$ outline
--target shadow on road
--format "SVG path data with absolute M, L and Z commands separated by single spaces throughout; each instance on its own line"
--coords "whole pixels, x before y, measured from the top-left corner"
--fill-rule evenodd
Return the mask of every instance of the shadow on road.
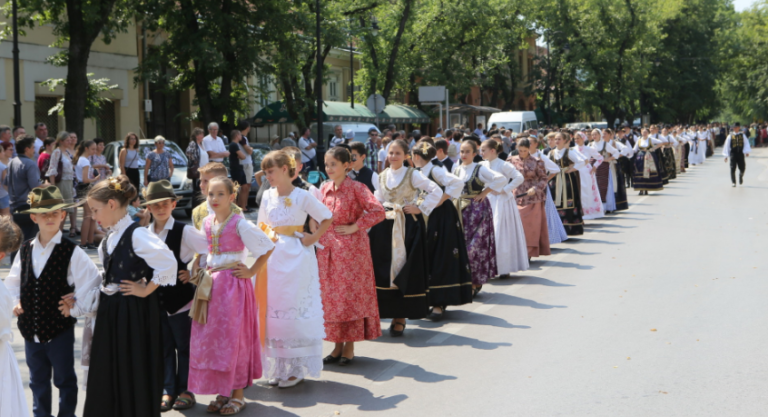
M 558 305 L 551 305 L 539 303 L 535 301 L 507 294 L 500 293 L 488 294 L 489 295 L 493 295 L 486 300 L 477 298 L 478 302 L 485 304 L 489 304 L 513 306 L 517 306 L 528 307 L 536 309 L 543 309 L 566 308 L 568 306 Z
M 264 381 L 245 391 L 246 400 L 265 402 L 279 402 L 283 407 L 292 408 L 306 408 L 315 406 L 322 403 L 337 405 L 356 405 L 359 411 L 380 411 L 392 409 L 408 397 L 403 394 L 386 397 L 375 397 L 371 391 L 358 386 L 329 381 L 306 380 L 306 381 L 290 389 L 280 389 L 276 387 L 269 387 Z M 248 407 L 263 407 L 264 411 L 249 415 L 270 416 L 293 416 L 297 415 L 258 403 L 249 403 Z M 371 358 L 355 358 L 355 366 L 349 368 L 357 370 L 366 366 L 366 362 L 371 360 Z M 380 363 L 371 366 L 380 367 Z M 268 414 L 279 412 L 283 414 Z M 251 409 L 251 414 L 255 410 Z
M 444 319 L 436 322 L 429 320 L 416 320 L 409 323 L 424 329 L 438 329 L 452 323 L 465 324 L 482 325 L 510 329 L 530 329 L 530 326 L 522 325 L 515 325 L 501 318 L 465 310 L 453 310 L 449 307 L 446 312 Z
M 516 285 L 539 285 L 553 287 L 572 287 L 576 285 L 559 283 L 546 278 L 521 275 L 515 275 L 510 277 L 491 281 L 493 287 Z
M 445 333 L 426 329 L 413 328 L 413 321 L 408 321 L 409 326 L 406 330 L 404 336 L 395 338 L 389 337 L 385 330 L 385 335 L 371 342 L 378 343 L 392 344 L 394 345 L 403 344 L 409 347 L 424 348 L 424 347 L 433 349 L 437 346 L 466 346 L 480 350 L 494 350 L 500 347 L 509 347 L 513 344 L 506 342 L 497 343 L 493 342 L 487 342 L 472 338 L 453 334 L 438 344 L 432 343 L 426 343 L 432 338 L 438 336 L 445 336 Z

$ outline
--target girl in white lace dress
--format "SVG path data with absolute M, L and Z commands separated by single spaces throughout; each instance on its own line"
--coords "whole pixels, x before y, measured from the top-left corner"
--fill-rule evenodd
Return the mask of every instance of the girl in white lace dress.
M 258 221 L 275 243 L 275 248 L 267 263 L 268 288 L 267 292 L 266 337 L 264 353 L 266 369 L 265 376 L 270 379 L 270 384 L 286 388 L 294 386 L 308 376 L 318 378 L 322 369 L 322 341 L 325 335 L 318 266 L 314 245 L 332 223 L 332 212 L 308 192 L 292 185 L 291 180 L 296 168 L 296 163 L 292 155 L 282 151 L 272 151 L 264 158 L 261 167 L 272 187 L 264 193 L 259 211 Z M 303 228 L 308 215 L 320 224 L 316 233 L 303 233 Z

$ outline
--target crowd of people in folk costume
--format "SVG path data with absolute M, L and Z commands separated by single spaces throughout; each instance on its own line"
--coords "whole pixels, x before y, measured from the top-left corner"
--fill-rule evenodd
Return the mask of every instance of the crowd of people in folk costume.
M 206 200 L 193 210 L 191 226 L 175 220 L 172 214 L 178 198 L 168 180 L 149 182 L 142 197 L 153 222 L 143 227 L 129 212 L 139 193 L 127 176 L 102 179 L 88 187 L 80 204 L 86 204 L 94 221 L 107 232 L 97 249 L 103 270 L 99 270 L 82 248 L 63 236 L 60 227 L 72 205 L 56 186 L 35 187 L 28 196 L 28 214 L 40 232 L 25 242 L 19 227 L 7 216 L 0 217 L 0 258 L 16 253 L 9 273 L 0 289 L 0 417 L 29 415 L 11 344 L 11 313 L 24 339 L 35 416 L 51 415 L 51 377 L 59 392 L 59 416 L 74 416 L 78 393 L 74 350 L 76 317 L 85 317 L 81 363 L 86 371 L 84 416 L 158 416 L 162 411 L 195 408 L 197 395 L 217 395 L 206 411 L 230 416 L 245 409 L 244 389 L 263 376 L 273 387 L 290 388 L 309 378 L 319 378 L 324 366 L 351 366 L 355 361 L 355 343 L 382 337 L 381 319 L 391 319 L 389 337 L 403 336 L 407 319 L 447 320 L 447 308 L 471 303 L 490 279 L 527 270 L 532 258 L 549 255 L 551 245 L 584 233 L 584 221 L 628 208 L 627 191 L 631 186 L 642 194 L 659 190 L 692 165 L 702 164 L 714 145 L 711 129 L 651 126 L 636 132 L 627 126 L 618 134 L 611 130 L 528 132 L 511 139 L 507 131 L 490 131 L 485 140 L 472 131 L 448 130 L 435 139 L 412 133 L 410 143 L 400 138 L 378 139 L 378 130 L 371 130 L 368 143 L 339 141 L 323 155 L 327 180 L 318 188 L 302 179 L 302 150 L 289 146 L 266 154 L 255 177 L 267 182 L 255 222 L 246 219 L 236 203 L 238 188 L 222 163 L 214 161 L 199 167 L 199 189 Z M 751 150 L 744 134 L 737 128 L 726 138 L 723 155 L 731 158 L 743 178 L 743 156 Z M 335 344 L 323 357 L 323 340 Z

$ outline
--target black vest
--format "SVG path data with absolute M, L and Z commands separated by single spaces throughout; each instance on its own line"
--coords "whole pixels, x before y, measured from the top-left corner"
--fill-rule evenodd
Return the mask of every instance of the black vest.
M 364 166 L 357 174 L 354 180 L 362 183 L 367 186 L 369 190 L 373 193 L 375 189 L 372 182 L 373 175 L 373 171 L 369 168 Z
M 731 134 L 731 142 L 730 144 L 731 148 L 731 152 L 736 151 L 742 152 L 744 144 L 744 135 L 741 133 Z
M 60 244 L 56 244 L 39 277 L 35 278 L 32 262 L 32 240 L 25 241 L 20 250 L 21 275 L 20 292 L 20 301 L 24 313 L 18 317 L 18 327 L 23 337 L 29 341 L 34 341 L 35 334 L 41 342 L 45 343 L 73 327 L 77 320 L 72 317 L 64 317 L 58 309 L 61 297 L 73 291 L 75 287 L 68 285 L 67 276 L 70 261 L 76 245 L 63 237 Z
M 470 178 L 465 182 L 463 190 L 463 195 L 475 196 L 479 194 L 483 191 L 485 187 L 485 183 L 479 178 L 479 171 L 481 166 L 477 163 Z
M 132 236 L 136 228 L 140 227 L 138 223 L 132 223 L 124 232 L 111 255 L 107 253 L 106 246 L 107 238 L 103 239 L 100 249 L 104 262 L 105 277 L 104 282 L 105 286 L 111 283 L 119 284 L 122 281 L 139 281 L 145 277 L 148 283 L 154 275 L 154 270 L 150 268 L 146 261 L 135 253 L 132 243 Z M 123 296 L 121 292 L 112 296 Z
M 175 285 L 171 286 L 162 286 L 157 289 L 160 304 L 160 308 L 170 314 L 176 313 L 193 299 L 196 287 L 190 283 L 183 284 L 177 277 Z M 169 230 L 165 240 L 167 246 L 172 251 L 177 262 L 178 271 L 187 271 L 187 264 L 181 260 L 181 246 L 185 224 L 175 221 L 171 230 Z

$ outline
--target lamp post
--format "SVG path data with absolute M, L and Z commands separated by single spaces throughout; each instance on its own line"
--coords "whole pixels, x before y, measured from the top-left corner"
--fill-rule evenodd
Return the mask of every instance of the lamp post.
M 351 36 L 350 38 L 350 42 L 349 46 L 350 52 L 350 90 L 351 108 L 354 108 L 355 103 L 354 94 L 354 65 L 353 50 L 353 46 Z
M 317 145 L 318 163 L 319 163 L 324 150 L 323 124 L 322 115 L 322 108 L 323 94 L 322 90 L 323 84 L 323 63 L 321 49 L 321 27 L 320 0 L 315 0 L 316 14 L 316 61 L 316 91 L 317 108 L 316 112 L 317 116 L 318 136 Z
M 22 122 L 21 115 L 20 83 L 19 76 L 20 78 L 19 59 L 17 15 L 17 0 L 12 0 L 13 49 L 12 50 L 13 57 L 14 97 L 14 126 L 20 126 Z

